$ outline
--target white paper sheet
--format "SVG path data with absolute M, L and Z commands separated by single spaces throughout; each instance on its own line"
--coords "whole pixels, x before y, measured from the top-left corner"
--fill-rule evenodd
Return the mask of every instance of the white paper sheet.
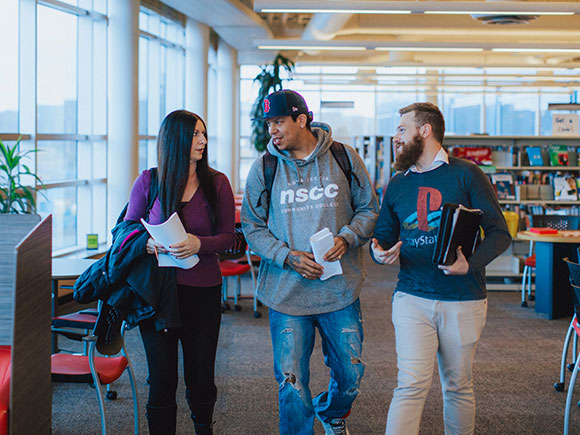
M 155 225 L 147 223 L 143 218 L 141 222 L 155 241 L 162 244 L 166 249 L 172 244 L 180 242 L 187 238 L 187 234 L 179 217 L 175 211 L 165 222 Z M 196 255 L 181 259 L 177 259 L 172 255 L 159 253 L 158 258 L 158 263 L 159 267 L 178 267 L 184 269 L 189 269 L 195 266 L 199 261 L 199 257 Z
M 340 261 L 328 262 L 323 260 L 324 255 L 334 246 L 334 236 L 327 227 L 324 228 L 310 237 L 310 241 L 315 260 L 319 264 L 324 268 L 324 272 L 320 279 L 321 280 L 325 280 L 333 276 L 342 274 L 342 269 Z

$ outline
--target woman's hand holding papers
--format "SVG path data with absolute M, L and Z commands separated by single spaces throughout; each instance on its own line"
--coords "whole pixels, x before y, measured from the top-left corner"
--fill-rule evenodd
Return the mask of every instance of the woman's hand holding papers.
M 398 241 L 394 246 L 387 250 L 385 250 L 381 247 L 376 238 L 373 238 L 371 242 L 371 248 L 376 261 L 383 264 L 393 264 L 399 257 L 400 253 L 400 249 L 402 245 L 402 241 Z
M 189 257 L 198 253 L 201 246 L 201 242 L 199 238 L 192 234 L 187 233 L 187 239 L 175 244 L 170 245 L 168 252 L 177 258 L 181 259 Z
M 449 266 L 438 265 L 438 268 L 442 270 L 445 275 L 466 275 L 469 270 L 469 264 L 462 251 L 461 245 L 457 247 L 457 258 L 455 262 Z
M 154 254 L 163 253 L 167 253 L 167 251 L 163 246 L 163 245 L 157 242 L 151 237 L 150 237 L 147 242 L 146 246 L 146 250 L 148 254 Z

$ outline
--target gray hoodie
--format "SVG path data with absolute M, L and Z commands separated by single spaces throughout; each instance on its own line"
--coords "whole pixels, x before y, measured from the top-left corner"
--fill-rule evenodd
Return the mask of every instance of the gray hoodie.
M 360 187 L 355 180 L 349 183 L 329 148 L 333 142 L 329 125 L 314 122 L 311 129 L 318 141 L 313 153 L 304 160 L 292 158 L 288 153 L 280 150 L 270 141 L 268 151 L 279 159 L 272 188 L 268 223 L 264 208 L 257 206 L 259 197 L 265 188 L 262 156 L 253 163 L 248 176 L 241 213 L 243 230 L 251 249 L 262 258 L 258 279 L 258 298 L 265 305 L 277 311 L 291 315 L 310 315 L 337 311 L 352 304 L 359 296 L 366 274 L 362 247 L 371 237 L 378 214 L 378 203 L 366 169 L 362 160 L 353 148 L 345 145 L 353 170 L 360 182 Z M 344 273 L 325 280 L 308 280 L 283 263 L 291 250 L 311 251 L 309 237 L 327 226 L 333 234 L 343 236 L 350 248 L 340 261 Z

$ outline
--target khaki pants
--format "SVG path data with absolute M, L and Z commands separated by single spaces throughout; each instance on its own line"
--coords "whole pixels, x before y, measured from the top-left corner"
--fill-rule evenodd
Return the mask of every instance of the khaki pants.
M 398 381 L 389 410 L 386 431 L 386 435 L 411 435 L 418 434 L 425 401 L 432 382 L 436 356 L 443 391 L 445 435 L 474 434 L 475 418 L 475 403 L 472 371 L 475 349 L 486 321 L 487 299 L 468 301 L 444 301 L 421 298 L 397 291 L 393 296 L 392 319 L 395 328 L 398 369 Z

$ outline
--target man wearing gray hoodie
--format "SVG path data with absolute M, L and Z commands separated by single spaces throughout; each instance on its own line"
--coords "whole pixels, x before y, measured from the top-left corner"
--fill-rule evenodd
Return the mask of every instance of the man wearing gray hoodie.
M 312 435 L 315 416 L 320 420 L 327 434 L 348 434 L 345 420 L 357 395 L 364 368 L 361 358 L 363 335 L 359 297 L 366 274 L 362 246 L 370 239 L 378 214 L 378 204 L 365 166 L 355 150 L 341 144 L 337 146 L 346 152 L 352 175 L 350 181 L 346 176 L 348 172 L 331 150 L 333 143 L 330 127 L 324 124 L 311 124 L 312 115 L 301 95 L 289 89 L 271 93 L 264 101 L 264 117 L 271 136 L 267 151 L 278 160 L 271 188 L 267 188 L 265 165 L 266 157 L 260 157 L 254 163 L 248 175 L 241 215 L 244 233 L 251 249 L 261 257 L 257 294 L 260 301 L 269 307 L 269 320 L 273 347 L 275 376 L 279 386 L 279 428 L 281 434 Z M 330 369 L 329 389 L 312 398 L 309 386 L 309 363 L 314 345 L 315 329 L 319 331 L 326 364 Z M 334 246 L 324 255 L 324 262 L 340 261 L 343 273 L 322 280 L 323 267 L 314 261 L 309 238 L 326 226 L 334 236 Z

